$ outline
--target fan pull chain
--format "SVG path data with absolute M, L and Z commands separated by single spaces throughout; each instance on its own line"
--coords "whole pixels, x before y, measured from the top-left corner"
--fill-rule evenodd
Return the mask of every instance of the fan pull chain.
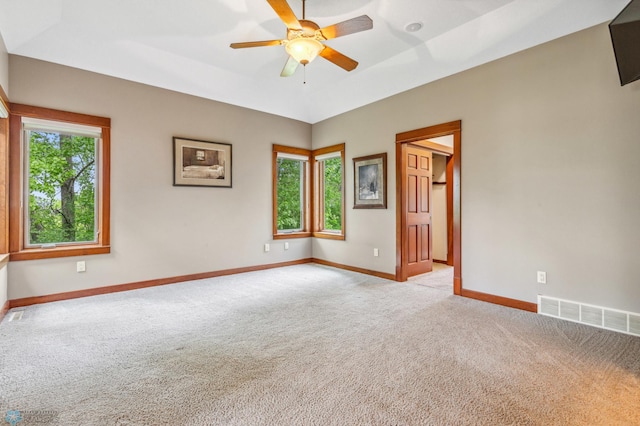
M 303 77 L 304 75 L 303 84 L 307 85 L 306 84 L 306 65 L 303 65 Z

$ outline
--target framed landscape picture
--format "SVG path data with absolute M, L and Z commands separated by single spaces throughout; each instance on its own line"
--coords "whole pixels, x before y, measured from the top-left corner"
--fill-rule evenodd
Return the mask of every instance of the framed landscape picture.
M 375 208 L 387 209 L 387 204 L 386 183 L 387 153 L 382 153 L 353 159 L 354 165 L 354 209 L 377 209 Z
M 232 144 L 210 142 L 174 137 L 174 186 L 200 186 L 232 188 Z

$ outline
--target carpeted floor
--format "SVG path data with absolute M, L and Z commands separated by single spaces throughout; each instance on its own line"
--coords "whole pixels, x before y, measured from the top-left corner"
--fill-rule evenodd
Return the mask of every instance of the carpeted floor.
M 425 285 L 426 275 L 405 284 L 317 265 L 302 265 L 277 269 L 28 307 L 19 321 L 8 321 L 10 314 L 0 325 L 0 421 L 6 413 L 23 418 L 17 426 L 33 424 L 92 425 L 640 425 L 640 338 L 624 335 L 451 295 L 443 287 Z
M 449 294 L 453 294 L 453 267 L 438 263 L 433 263 L 433 268 L 432 272 L 408 278 L 408 282 L 415 284 L 429 287 L 445 291 Z

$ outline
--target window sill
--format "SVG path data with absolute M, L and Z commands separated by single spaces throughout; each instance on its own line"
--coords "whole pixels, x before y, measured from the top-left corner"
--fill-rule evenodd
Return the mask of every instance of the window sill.
M 274 240 L 284 239 L 303 238 L 307 238 L 312 236 L 313 235 L 309 232 L 294 232 L 290 233 L 284 233 L 272 235 Z
M 83 256 L 101 254 L 106 254 L 110 253 L 110 246 L 86 245 L 82 245 L 78 246 L 65 247 L 46 249 L 25 249 L 18 252 L 10 253 L 10 261 L 34 260 L 56 258 L 64 257 Z
M 344 234 L 336 232 L 314 232 L 312 237 L 320 238 L 336 240 L 344 240 L 346 239 Z

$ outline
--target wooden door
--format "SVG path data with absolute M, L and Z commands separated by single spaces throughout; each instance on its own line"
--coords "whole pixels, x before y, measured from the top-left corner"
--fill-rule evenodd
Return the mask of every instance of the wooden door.
M 433 264 L 432 247 L 432 216 L 431 201 L 432 179 L 432 155 L 431 151 L 407 144 L 404 153 L 404 197 L 405 202 L 403 206 L 406 212 L 405 239 L 407 276 L 412 276 L 432 271 Z

